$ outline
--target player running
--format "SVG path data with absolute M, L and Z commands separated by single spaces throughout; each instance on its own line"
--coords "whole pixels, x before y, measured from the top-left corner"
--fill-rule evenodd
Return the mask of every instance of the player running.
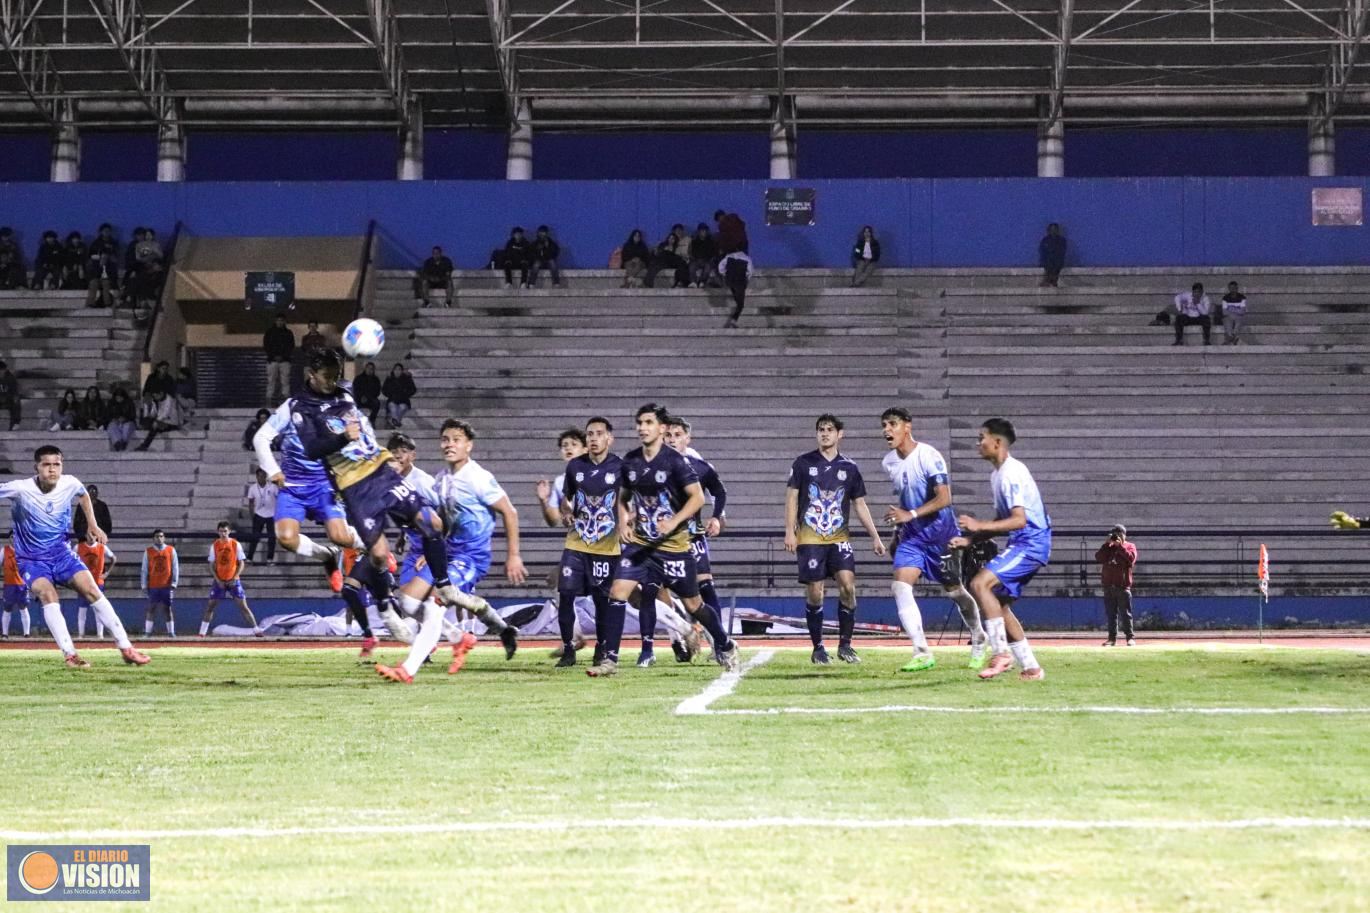
M 881 421 L 885 441 L 892 449 L 881 462 L 900 503 L 888 507 L 883 518 L 897 527 L 894 542 L 894 577 L 892 588 L 900 621 L 913 643 L 913 657 L 899 671 L 914 672 L 933 668 L 936 662 L 928 646 L 913 588 L 922 577 L 941 584 L 946 595 L 956 604 L 973 639 L 969 668 L 980 670 L 988 660 L 985 646 L 986 636 L 975 600 L 962 584 L 958 569 L 961 555 L 951 552 L 953 540 L 961 534 L 952 507 L 952 492 L 946 462 L 938 450 L 912 437 L 910 413 L 901 407 L 893 407 L 882 412 Z
M 78 655 L 61 611 L 56 586 L 70 587 L 89 604 L 112 634 L 126 664 L 147 665 L 151 658 L 133 647 L 122 623 L 109 601 L 100 593 L 91 574 L 67 545 L 67 530 L 71 527 L 72 504 L 78 504 L 87 521 L 88 541 L 107 543 L 107 534 L 99 527 L 86 489 L 76 477 L 63 475 L 63 459 L 61 449 L 47 444 L 34 451 L 35 477 L 0 483 L 0 497 L 14 501 L 11 515 L 13 543 L 18 570 L 42 608 L 45 622 L 70 668 L 88 669 L 91 665 Z
M 140 584 L 148 599 L 145 615 L 144 634 L 150 636 L 153 632 L 158 609 L 166 612 L 165 630 L 168 637 L 175 637 L 174 600 L 175 591 L 179 583 L 179 559 L 175 547 L 168 544 L 163 530 L 157 528 L 153 533 L 153 543 L 145 550 L 141 565 Z
M 11 544 L 0 548 L 0 564 L 3 568 L 3 602 L 0 610 L 0 639 L 8 639 L 13 613 L 19 613 L 22 635 L 27 638 L 31 635 L 31 618 L 28 606 L 29 590 L 18 568 L 15 551 Z
M 986 522 L 963 514 L 958 520 L 966 535 L 953 540 L 953 547 L 969 546 L 970 538 L 986 538 L 1008 533 L 1007 547 L 995 557 L 973 578 L 969 586 L 985 615 L 991 656 L 987 666 L 978 674 L 981 679 L 991 679 L 1010 669 L 1015 658 L 1022 669 L 1020 678 L 1028 681 L 1044 679 L 1045 673 L 1036 660 L 1021 625 L 1011 608 L 1030 579 L 1050 561 L 1052 525 L 1033 477 L 1025 465 L 1010 455 L 1010 448 L 1017 438 L 1012 422 L 1001 418 L 990 418 L 980 428 L 978 445 L 981 457 L 995 467 L 990 480 L 996 519 Z
M 572 458 L 567 465 L 558 502 L 561 521 L 567 530 L 558 576 L 558 624 L 562 645 L 558 669 L 576 665 L 576 598 L 588 597 L 594 604 L 595 628 L 598 633 L 609 615 L 609 592 L 612 570 L 620 555 L 620 543 L 617 535 L 618 495 L 622 482 L 621 459 L 610 451 L 614 441 L 612 423 L 606 418 L 597 415 L 587 421 L 585 428 L 586 453 Z
M 107 544 L 97 542 L 93 543 L 82 541 L 77 544 L 76 553 L 78 558 L 91 574 L 102 595 L 107 577 L 117 562 L 117 557 Z M 83 597 L 77 596 L 77 614 L 76 637 L 84 637 L 89 604 Z M 104 639 L 104 626 L 97 617 L 95 621 L 95 633 L 97 638 Z
M 813 647 L 810 661 L 818 666 L 831 664 L 823 642 L 823 616 L 826 579 L 835 579 L 838 589 L 839 658 L 848 664 L 862 661 L 852 646 L 857 606 L 855 564 L 849 529 L 850 511 L 854 507 L 859 521 L 872 540 L 872 548 L 877 557 L 886 555 L 886 547 L 867 506 L 865 482 L 858 466 L 838 449 L 844 435 L 844 424 L 836 415 L 825 413 L 814 422 L 818 448 L 800 456 L 793 462 L 787 483 L 785 514 L 785 549 L 797 556 L 798 580 L 806 588 L 806 623 Z
M 199 637 L 207 636 L 219 601 L 225 598 L 232 599 L 238 606 L 245 620 L 255 636 L 262 637 L 264 632 L 258 625 L 248 603 L 241 581 L 241 575 L 246 559 L 242 545 L 232 537 L 232 526 L 226 521 L 221 521 L 216 526 L 217 537 L 210 545 L 207 559 L 213 571 L 213 580 L 199 630 Z

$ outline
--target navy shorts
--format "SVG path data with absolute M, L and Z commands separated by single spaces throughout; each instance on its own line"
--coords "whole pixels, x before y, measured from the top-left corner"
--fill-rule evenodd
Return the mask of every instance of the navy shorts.
M 403 526 L 410 526 L 425 508 L 416 490 L 389 467 L 383 467 L 366 478 L 343 490 L 342 497 L 348 518 L 368 550 L 383 536 L 388 521 Z
M 148 600 L 150 604 L 158 604 L 170 607 L 174 601 L 174 588 L 170 587 L 154 587 L 147 590 Z
M 696 572 L 697 576 L 712 576 L 709 543 L 707 537 L 699 536 L 691 539 L 690 544 L 690 551 L 695 560 Z
M 7 610 L 11 608 L 23 608 L 27 606 L 29 597 L 28 588 L 23 585 L 5 585 L 3 593 L 3 605 Z
M 841 571 L 855 572 L 855 559 L 851 541 L 823 544 L 799 545 L 796 552 L 798 568 L 798 581 L 805 584 L 833 578 Z
M 565 548 L 560 562 L 558 588 L 559 592 L 570 593 L 576 596 L 589 596 L 598 593 L 607 594 L 613 574 L 614 566 L 619 561 L 619 555 L 599 555 Z
M 629 580 L 642 585 L 654 583 L 660 587 L 667 588 L 678 597 L 689 598 L 698 596 L 699 591 L 694 559 L 690 552 L 663 552 L 656 548 L 632 544 L 624 546 L 613 576 L 613 580 Z

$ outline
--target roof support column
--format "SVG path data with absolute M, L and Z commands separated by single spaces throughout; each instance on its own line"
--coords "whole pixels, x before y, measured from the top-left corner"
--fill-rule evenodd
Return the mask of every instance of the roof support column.
M 1039 101 L 1039 120 L 1037 142 L 1037 172 L 1039 177 L 1048 178 L 1065 177 L 1065 144 L 1063 119 L 1050 115 L 1051 103 L 1044 99 Z
M 179 118 L 179 112 L 176 104 L 170 104 L 166 111 L 166 115 L 158 128 L 157 169 L 157 182 L 183 182 L 185 178 L 186 140 Z
M 506 176 L 507 180 L 531 180 L 533 176 L 533 133 L 531 109 L 527 100 L 521 100 L 510 126 L 508 144 Z
M 59 118 L 54 128 L 51 156 L 51 181 L 62 183 L 79 181 L 80 161 L 80 137 L 75 115 L 75 106 L 73 102 L 65 101 L 60 105 Z
M 792 102 L 781 96 L 774 106 L 770 135 L 770 178 L 774 180 L 787 180 L 797 177 L 797 149 Z
M 401 149 L 397 169 L 397 180 L 412 181 L 422 180 L 424 175 L 423 120 L 421 105 L 414 104 L 401 129 Z
M 1308 175 L 1314 177 L 1327 177 L 1336 175 L 1335 129 L 1333 119 L 1328 116 L 1327 100 L 1325 95 L 1318 93 L 1310 96 L 1309 108 L 1308 155 Z

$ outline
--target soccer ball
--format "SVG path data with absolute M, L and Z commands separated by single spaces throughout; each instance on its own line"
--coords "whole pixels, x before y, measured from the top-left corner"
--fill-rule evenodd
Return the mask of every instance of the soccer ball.
M 376 321 L 366 318 L 360 318 L 351 322 L 343 331 L 342 342 L 344 350 L 351 358 L 372 358 L 379 354 L 384 346 L 385 334 L 383 327 Z

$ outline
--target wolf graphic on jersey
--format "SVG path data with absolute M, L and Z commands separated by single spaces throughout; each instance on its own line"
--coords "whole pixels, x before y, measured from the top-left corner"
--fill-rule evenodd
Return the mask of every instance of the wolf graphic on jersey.
M 844 489 L 821 490 L 818 485 L 810 483 L 808 487 L 808 497 L 809 503 L 803 517 L 803 523 L 823 538 L 829 538 L 841 531 L 845 523 L 843 509 Z
M 635 498 L 636 511 L 642 533 L 649 541 L 656 541 L 661 538 L 660 525 L 666 519 L 674 515 L 668 491 L 664 490 L 658 492 L 655 503 L 643 498 Z
M 588 545 L 594 544 L 610 536 L 615 532 L 617 521 L 615 508 L 616 502 L 616 491 L 610 490 L 599 496 L 588 495 L 582 490 L 576 490 L 574 498 L 574 531 Z

